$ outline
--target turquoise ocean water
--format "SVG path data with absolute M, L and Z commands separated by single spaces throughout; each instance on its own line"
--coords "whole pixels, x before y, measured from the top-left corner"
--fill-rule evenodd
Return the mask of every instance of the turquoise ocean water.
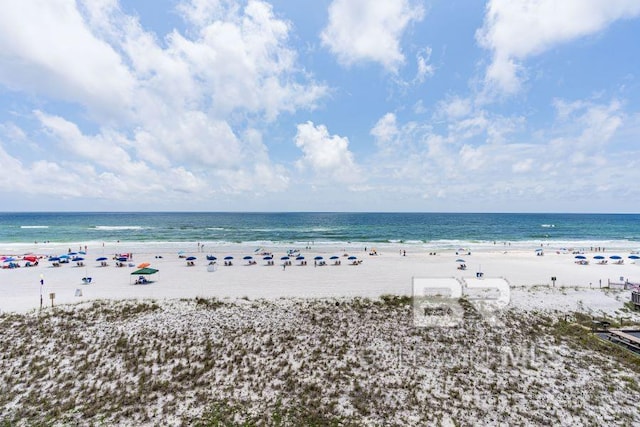
M 596 245 L 640 249 L 640 214 L 543 214 L 477 213 L 76 213 L 0 213 L 0 244 L 24 244 L 48 241 L 52 243 L 149 242 L 206 242 L 214 245 L 239 243 L 253 245 L 276 245 L 360 243 L 419 245 L 434 248 L 493 246 L 507 242 L 517 247 L 546 245 L 553 246 L 579 245 L 585 247 Z

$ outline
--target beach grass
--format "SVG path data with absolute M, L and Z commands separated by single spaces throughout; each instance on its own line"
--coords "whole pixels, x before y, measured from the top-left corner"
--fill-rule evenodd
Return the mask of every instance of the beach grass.
M 640 390 L 635 380 L 640 370 L 637 356 L 597 339 L 587 328 L 588 315 L 572 312 L 570 322 L 563 321 L 566 313 L 511 309 L 500 313 L 499 326 L 471 316 L 457 328 L 414 328 L 410 297 L 385 295 L 379 298 L 282 298 L 274 300 L 199 298 L 194 299 L 93 301 L 23 314 L 0 315 L 0 425 L 72 424 L 139 425 L 413 425 L 452 423 L 459 425 L 492 424 L 544 424 L 553 425 L 632 424 L 640 422 L 635 403 L 640 397 Z

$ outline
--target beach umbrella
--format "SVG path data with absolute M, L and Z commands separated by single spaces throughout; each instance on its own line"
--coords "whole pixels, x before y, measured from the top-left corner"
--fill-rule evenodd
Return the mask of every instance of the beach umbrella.
M 640 256 L 636 255 L 631 255 L 627 257 L 630 259 L 631 259 L 635 260 L 640 259 Z
M 613 255 L 609 257 L 610 259 L 617 260 L 621 259 L 621 257 L 617 255 Z
M 86 255 L 86 252 L 84 251 L 79 251 L 78 254 L 85 255 Z
M 70 258 L 70 256 L 66 254 L 62 254 L 64 255 L 61 255 L 57 258 L 62 259 L 66 259 Z
M 7 262 L 12 262 L 16 260 L 15 257 L 7 257 L 2 261 Z
M 597 255 L 592 258 L 596 259 L 601 260 L 605 258 L 605 257 L 601 255 Z
M 282 260 L 288 260 L 291 258 L 288 256 L 283 256 L 279 259 Z
M 334 260 L 339 259 L 339 256 L 333 255 L 335 256 L 331 256 L 330 259 L 330 260 Z
M 244 260 L 252 260 L 253 258 L 252 256 L 246 255 L 248 256 L 244 256 L 243 259 Z
M 82 257 L 75 257 L 74 256 L 73 261 L 84 261 L 84 258 Z
M 322 260 L 325 259 L 321 256 L 317 256 L 313 259 L 316 260 Z
M 190 256 L 186 258 L 186 261 L 193 261 L 197 259 L 195 256 Z
M 207 260 L 212 261 L 218 260 L 216 259 L 218 258 L 212 255 L 207 255 L 206 258 Z
M 59 262 L 60 260 L 60 258 L 58 257 L 51 257 L 47 260 L 50 262 Z
M 103 261 L 107 261 L 109 259 L 106 257 L 100 257 L 95 260 L 99 262 Z
M 140 269 L 142 268 L 149 267 L 151 263 L 145 262 L 140 264 L 136 267 Z
M 296 257 L 296 260 L 303 260 L 305 259 L 304 256 L 300 256 Z
M 579 255 L 575 256 L 575 259 L 586 259 L 586 257 L 582 255 Z
M 121 262 L 125 262 L 129 259 L 126 257 L 119 257 L 118 256 L 117 261 Z
M 355 256 L 350 256 L 349 255 L 348 260 L 355 260 L 358 258 Z
M 457 258 L 455 262 L 460 263 L 465 263 L 465 261 L 466 260 L 462 259 L 459 258 L 458 260 Z
M 24 255 L 23 260 L 31 262 L 35 262 L 37 261 L 37 257 L 36 256 L 32 256 L 28 255 L 30 256 L 25 256 Z
M 541 252 L 544 250 L 542 248 L 538 248 L 534 251 L 537 252 Z
M 232 260 L 235 258 L 232 256 L 227 256 L 223 259 L 226 260 Z
M 263 257 L 263 260 L 271 260 L 274 258 L 271 256 L 267 256 Z
M 68 255 L 71 256 L 75 256 L 79 254 L 76 252 L 69 252 Z

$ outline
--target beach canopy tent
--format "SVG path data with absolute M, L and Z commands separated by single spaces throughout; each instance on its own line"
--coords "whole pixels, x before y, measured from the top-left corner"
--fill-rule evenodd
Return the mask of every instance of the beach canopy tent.
M 157 273 L 160 270 L 149 267 L 144 267 L 146 268 L 139 269 L 131 273 L 131 277 L 132 276 L 136 275 L 141 277 L 137 281 L 136 279 L 136 284 L 145 284 L 150 283 L 150 281 L 143 277 Z
M 156 273 L 160 270 L 149 267 L 145 267 L 137 270 L 131 273 L 131 275 L 151 275 Z

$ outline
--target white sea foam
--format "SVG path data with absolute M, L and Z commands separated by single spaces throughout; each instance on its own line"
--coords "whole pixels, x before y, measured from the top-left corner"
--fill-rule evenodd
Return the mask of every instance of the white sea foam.
M 137 226 L 94 226 L 96 227 L 91 227 L 92 229 L 99 230 L 111 230 L 115 231 L 124 230 L 140 230 L 144 228 L 145 227 Z
M 24 225 L 19 227 L 22 229 L 45 229 L 49 228 L 49 226 L 39 225 Z

